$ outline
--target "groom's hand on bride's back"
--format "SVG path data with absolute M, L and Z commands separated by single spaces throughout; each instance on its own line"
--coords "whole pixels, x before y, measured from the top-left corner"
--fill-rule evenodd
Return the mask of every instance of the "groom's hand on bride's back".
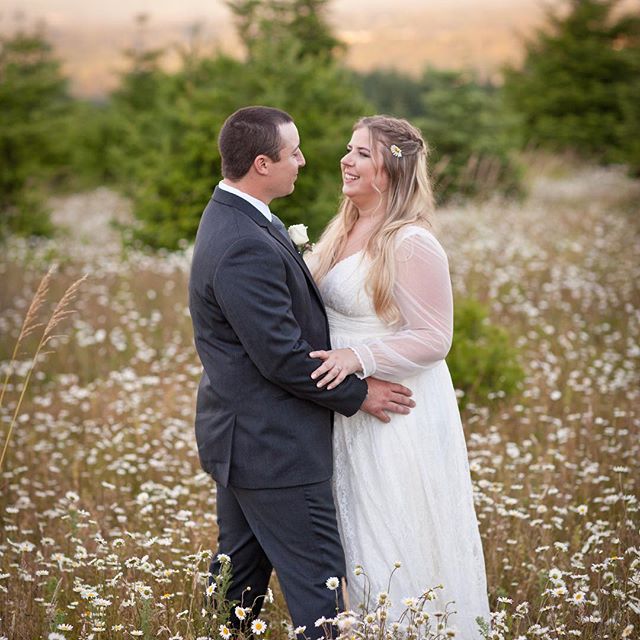
M 415 407 L 415 402 L 411 399 L 412 391 L 400 384 L 384 381 L 370 377 L 366 379 L 368 386 L 368 393 L 360 409 L 386 423 L 390 421 L 389 413 L 409 414 L 411 408 Z

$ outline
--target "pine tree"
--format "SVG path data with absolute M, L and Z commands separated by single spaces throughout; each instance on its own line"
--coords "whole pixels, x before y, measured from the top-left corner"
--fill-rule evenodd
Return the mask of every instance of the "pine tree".
M 484 197 L 500 192 L 509 196 L 520 195 L 520 173 L 509 152 L 516 146 L 511 133 L 513 116 L 504 108 L 501 92 L 494 86 L 480 83 L 471 76 L 462 72 L 427 69 L 422 78 L 422 96 L 423 116 L 416 119 L 432 149 L 432 161 L 437 197 L 441 201 L 453 196 Z
M 0 233 L 12 232 L 37 235 L 48 234 L 52 230 L 44 203 L 43 187 L 66 162 L 67 145 L 66 134 L 70 101 L 66 79 L 48 41 L 42 32 L 36 30 L 31 32 L 20 32 L 0 39 L 0 170 Z
M 293 196 L 273 202 L 274 210 L 287 224 L 302 223 L 309 225 L 311 234 L 316 236 L 336 210 L 340 192 L 339 164 L 354 121 L 368 110 L 360 91 L 353 86 L 351 75 L 341 67 L 334 39 L 319 10 L 326 0 L 249 1 L 233 3 L 243 6 L 238 28 L 246 43 L 247 58 L 244 62 L 219 54 L 210 57 L 185 59 L 181 71 L 172 75 L 156 72 L 151 102 L 137 112 L 123 105 L 122 89 L 114 100 L 114 108 L 129 117 L 119 117 L 128 135 L 117 135 L 119 164 L 124 169 L 127 193 L 133 198 L 135 214 L 139 221 L 135 236 L 149 246 L 174 248 L 194 237 L 202 210 L 220 176 L 220 160 L 215 139 L 226 116 L 239 108 L 251 104 L 264 104 L 284 109 L 293 116 L 299 129 L 308 166 L 301 171 Z M 142 77 L 127 74 L 127 95 L 137 95 L 135 88 Z M 319 25 L 312 40 L 302 38 L 312 25 Z
M 534 40 L 528 43 L 526 59 L 521 69 L 506 69 L 505 91 L 509 101 L 522 116 L 523 132 L 528 141 L 554 149 L 571 148 L 585 155 L 606 161 L 628 162 L 636 172 L 640 170 L 637 144 L 629 144 L 640 135 L 640 111 L 637 106 L 640 101 L 640 16 L 627 14 L 621 16 L 615 12 L 619 0 L 570 0 L 568 14 L 548 13 L 548 26 L 538 32 Z
M 255 59 L 256 49 L 260 49 L 266 39 L 275 42 L 293 38 L 302 45 L 298 50 L 299 58 L 312 57 L 326 61 L 332 60 L 337 53 L 344 51 L 344 44 L 334 36 L 326 20 L 326 11 L 329 0 L 227 0 L 227 4 L 234 16 L 238 33 L 246 49 L 250 59 Z
M 361 86 L 365 96 L 375 107 L 377 113 L 386 114 L 411 120 L 416 117 L 424 116 L 423 93 L 423 87 L 421 79 L 412 77 L 396 70 L 376 69 L 368 72 L 354 72 L 354 83 Z

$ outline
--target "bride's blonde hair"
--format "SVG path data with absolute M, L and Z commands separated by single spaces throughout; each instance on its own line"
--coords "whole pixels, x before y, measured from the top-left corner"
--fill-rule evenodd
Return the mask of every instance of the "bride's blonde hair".
M 400 321 L 400 314 L 393 297 L 395 274 L 394 254 L 396 234 L 407 225 L 431 226 L 430 217 L 434 209 L 434 200 L 427 167 L 428 148 L 419 130 L 406 120 L 380 115 L 361 118 L 352 129 L 368 128 L 373 162 L 376 163 L 374 149 L 378 149 L 382 153 L 383 169 L 389 177 L 388 188 L 384 194 L 380 192 L 380 203 L 386 197 L 386 211 L 370 236 L 364 248 L 365 253 L 373 261 L 365 284 L 372 298 L 376 314 L 386 323 L 391 325 Z M 336 263 L 346 244 L 348 235 L 359 217 L 358 209 L 348 198 L 343 197 L 338 213 L 330 222 L 314 248 L 313 275 L 319 283 Z

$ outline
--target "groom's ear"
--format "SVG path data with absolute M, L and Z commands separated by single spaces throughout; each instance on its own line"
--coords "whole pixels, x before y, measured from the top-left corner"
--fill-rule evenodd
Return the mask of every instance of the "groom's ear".
M 268 168 L 270 160 L 266 155 L 258 155 L 253 162 L 253 166 L 256 171 L 260 175 L 268 175 Z

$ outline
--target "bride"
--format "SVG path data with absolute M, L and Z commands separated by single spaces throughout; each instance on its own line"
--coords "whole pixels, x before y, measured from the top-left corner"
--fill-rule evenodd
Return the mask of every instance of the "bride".
M 443 611 L 446 602 L 455 601 L 449 624 L 458 630 L 456 636 L 465 640 L 480 638 L 476 617 L 489 618 L 484 559 L 474 508 L 465 441 L 453 387 L 445 359 L 452 341 L 453 307 L 447 256 L 430 230 L 433 199 L 427 171 L 427 148 L 420 132 L 407 121 L 377 115 L 358 121 L 341 163 L 344 201 L 310 256 L 310 266 L 326 303 L 334 350 L 311 352 L 311 356 L 323 361 L 312 375 L 319 386 L 336 387 L 349 373 L 399 382 L 411 389 L 417 407 L 408 415 L 388 415 L 386 425 L 360 411 L 350 419 L 336 414 L 334 433 L 334 490 L 339 526 L 348 567 L 363 566 L 373 598 L 386 591 L 394 564 L 401 563 L 391 580 L 389 621 L 397 620 L 412 597 L 417 598 L 428 588 L 444 585 L 430 612 Z M 352 609 L 364 600 L 364 577 L 351 577 L 347 587 Z

